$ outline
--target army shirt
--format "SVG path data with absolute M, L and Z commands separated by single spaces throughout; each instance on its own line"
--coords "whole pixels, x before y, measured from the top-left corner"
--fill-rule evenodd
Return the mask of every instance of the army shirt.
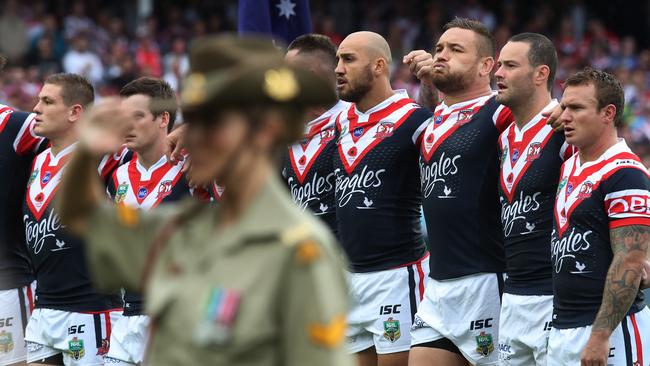
M 89 265 L 92 269 L 97 286 L 113 289 L 124 287 L 135 290 L 145 287 L 145 312 L 152 316 L 154 322 L 148 363 L 158 365 L 199 364 L 224 365 L 352 365 L 352 360 L 343 350 L 342 343 L 346 326 L 347 294 L 340 257 L 326 228 L 295 206 L 277 178 L 270 178 L 237 222 L 217 230 L 214 225 L 219 219 L 219 207 L 193 202 L 174 203 L 146 212 L 123 206 L 103 206 L 94 213 L 87 232 Z

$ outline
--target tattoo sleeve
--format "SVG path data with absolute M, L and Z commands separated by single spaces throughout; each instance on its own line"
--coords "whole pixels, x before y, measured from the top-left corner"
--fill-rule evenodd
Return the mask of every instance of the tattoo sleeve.
M 601 306 L 593 324 L 593 330 L 602 330 L 613 331 L 622 321 L 633 302 L 640 287 L 643 270 L 643 261 L 647 258 L 650 241 L 650 226 L 632 225 L 611 229 L 610 234 L 612 250 L 614 256 L 607 275 Z

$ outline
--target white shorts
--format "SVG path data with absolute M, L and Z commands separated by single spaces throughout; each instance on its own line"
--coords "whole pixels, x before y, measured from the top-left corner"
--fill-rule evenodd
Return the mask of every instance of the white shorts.
M 62 353 L 65 365 L 103 365 L 103 357 L 109 351 L 111 327 L 121 316 L 122 308 L 109 311 L 94 313 L 81 313 L 39 308 L 34 310 L 27 326 L 25 339 L 27 344 L 27 362 L 35 362 Z
M 502 303 L 499 326 L 499 354 L 500 364 L 506 366 L 530 366 L 534 365 L 545 366 L 549 333 L 552 328 L 553 295 L 539 296 L 526 296 L 504 293 L 502 297 Z
M 30 285 L 14 289 L 0 291 L 0 365 L 8 365 L 20 362 L 26 361 L 26 348 L 24 340 L 25 329 L 33 308 L 36 282 L 32 282 Z
M 465 358 L 474 365 L 496 365 L 498 361 L 498 353 L 495 348 L 497 343 L 501 301 L 500 297 L 504 280 L 501 274 L 490 273 L 473 275 L 444 281 L 430 280 L 427 285 L 424 299 L 419 307 L 411 333 L 413 347 L 427 347 L 429 343 L 446 339 L 454 344 Z
M 636 365 L 650 365 L 650 309 L 646 307 L 642 310 L 625 318 L 613 332 L 610 338 L 610 352 L 607 364 L 613 366 Z M 591 335 L 591 326 L 577 328 L 561 329 L 553 328 L 550 333 L 548 346 L 547 361 L 547 366 L 579 366 L 582 352 Z
M 348 281 L 351 293 L 352 307 L 348 316 L 347 347 L 349 352 L 356 353 L 374 346 L 377 354 L 385 354 L 409 351 L 411 339 L 409 330 L 418 306 L 422 298 L 429 270 L 429 258 L 428 253 L 423 259 L 398 268 L 381 271 L 365 273 L 348 273 Z
M 111 364 L 123 364 L 140 364 L 143 360 L 149 333 L 150 316 L 140 315 L 138 316 L 124 316 L 117 321 L 112 330 L 110 341 L 110 349 L 104 360 L 106 365 Z

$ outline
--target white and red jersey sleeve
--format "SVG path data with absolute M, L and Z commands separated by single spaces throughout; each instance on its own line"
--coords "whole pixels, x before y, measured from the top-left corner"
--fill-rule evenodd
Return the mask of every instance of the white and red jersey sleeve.
M 34 120 L 36 115 L 32 113 L 17 111 L 8 106 L 0 104 L 0 133 L 5 134 L 9 134 L 12 140 L 13 148 L 17 155 L 23 156 L 30 154 L 36 155 L 41 147 L 44 147 L 44 143 L 45 139 L 34 134 Z
M 107 181 L 111 176 L 114 171 L 121 165 L 125 163 L 130 161 L 133 156 L 133 153 L 123 145 L 118 152 L 112 155 L 108 155 L 104 156 L 97 168 L 102 180 Z
M 606 192 L 604 203 L 604 207 L 608 215 L 610 228 L 614 228 L 632 225 L 641 225 L 650 226 L 650 176 L 647 170 L 639 164 L 639 168 L 625 168 L 618 171 L 610 178 L 605 186 Z

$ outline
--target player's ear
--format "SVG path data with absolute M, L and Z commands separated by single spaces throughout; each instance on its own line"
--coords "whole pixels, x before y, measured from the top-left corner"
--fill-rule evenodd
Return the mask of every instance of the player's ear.
M 616 117 L 616 108 L 613 104 L 609 104 L 601 109 L 601 114 L 607 122 L 608 123 L 612 123 L 613 125 Z
M 170 119 L 170 115 L 169 112 L 165 111 L 159 115 L 160 120 L 159 127 L 159 128 L 163 129 L 166 131 L 169 124 Z
M 389 71 L 389 66 L 385 59 L 380 57 L 375 60 L 373 73 L 376 75 L 380 75 Z
M 495 61 L 493 57 L 484 57 L 480 60 L 479 67 L 479 76 L 483 77 L 490 74 L 492 71 L 494 67 L 495 63 Z
M 69 117 L 68 117 L 71 122 L 75 122 L 78 121 L 81 117 L 83 113 L 85 108 L 80 104 L 73 104 L 69 109 Z
M 534 75 L 534 81 L 535 85 L 542 85 L 540 84 L 546 85 L 547 81 L 550 76 L 550 68 L 546 65 L 541 65 L 537 67 L 536 68 Z

